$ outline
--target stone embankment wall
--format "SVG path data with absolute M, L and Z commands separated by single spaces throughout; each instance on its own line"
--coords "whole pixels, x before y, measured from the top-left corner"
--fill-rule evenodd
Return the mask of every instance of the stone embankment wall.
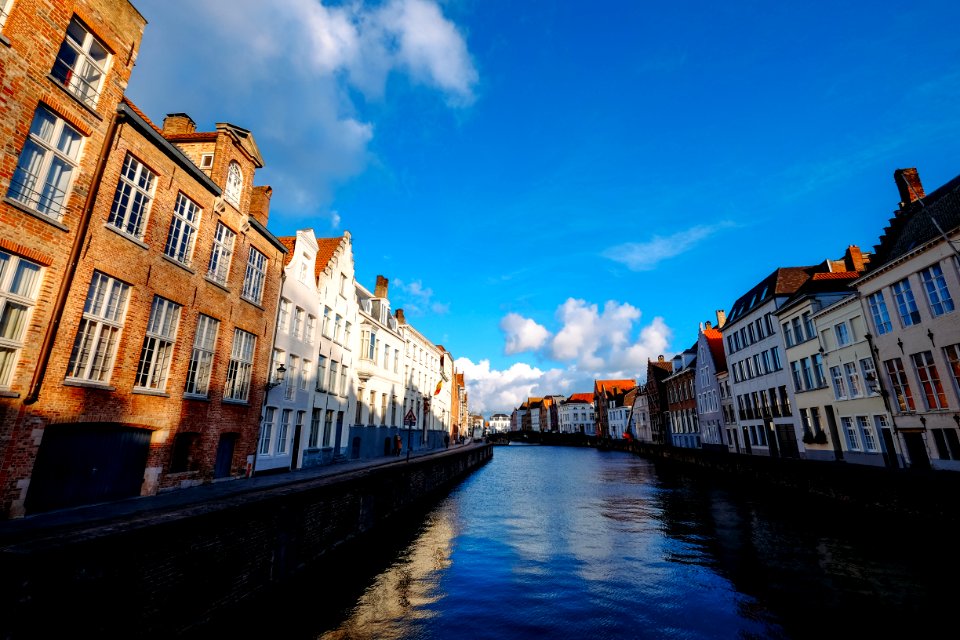
M 433 502 L 493 456 L 491 445 L 456 448 L 439 454 L 260 490 L 239 493 L 208 503 L 196 504 L 94 527 L 76 527 L 7 544 L 0 549 L 0 638 L 50 637 L 63 632 L 85 636 L 170 637 L 188 627 L 241 606 L 252 597 L 316 564 L 343 544 L 361 542 L 365 534 L 382 531 L 389 522 Z M 334 589 L 338 576 L 326 576 Z M 273 615 L 279 612 L 248 612 L 252 615 Z

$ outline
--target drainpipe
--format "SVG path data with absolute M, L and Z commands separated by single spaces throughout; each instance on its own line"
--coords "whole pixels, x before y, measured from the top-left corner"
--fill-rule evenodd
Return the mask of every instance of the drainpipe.
M 120 125 L 126 117 L 122 114 L 115 112 L 112 116 L 91 184 L 76 231 L 63 278 L 55 300 L 53 314 L 41 346 L 40 353 L 27 395 L 22 404 L 29 405 L 36 403 L 39 399 L 41 389 L 68 298 L 73 285 L 84 242 L 87 238 L 87 234 L 108 158 L 108 151 L 115 142 Z
M 873 342 L 873 335 L 868 332 L 864 335 L 867 341 L 871 359 L 873 362 L 876 380 L 875 380 L 886 410 L 890 416 L 892 426 L 894 447 L 892 465 L 895 468 L 900 468 L 899 456 L 903 454 L 897 452 L 897 446 L 899 439 L 895 415 L 891 408 L 889 397 L 889 393 L 883 384 L 879 366 L 875 355 L 878 351 Z M 883 441 L 882 434 L 878 434 L 880 437 L 880 442 L 885 450 L 886 445 Z

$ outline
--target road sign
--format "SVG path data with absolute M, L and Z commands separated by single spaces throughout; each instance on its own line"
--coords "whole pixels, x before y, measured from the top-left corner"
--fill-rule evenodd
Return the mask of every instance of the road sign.
M 403 421 L 404 426 L 416 426 L 417 422 L 417 418 L 411 407 L 405 415 Z

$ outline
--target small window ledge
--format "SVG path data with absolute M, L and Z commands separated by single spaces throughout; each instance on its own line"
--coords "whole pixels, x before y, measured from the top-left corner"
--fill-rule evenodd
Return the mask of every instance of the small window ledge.
M 7 204 L 16 208 L 21 211 L 63 231 L 67 232 L 71 230 L 61 222 L 26 205 L 10 197 L 4 197 L 3 201 Z
M 88 388 L 107 391 L 116 391 L 116 387 L 109 384 L 94 381 L 72 378 L 74 379 L 65 379 L 62 384 L 65 386 L 80 387 Z
M 104 223 L 103 227 L 112 232 L 138 246 L 146 250 L 150 248 L 147 244 L 135 237 L 123 231 L 108 223 Z

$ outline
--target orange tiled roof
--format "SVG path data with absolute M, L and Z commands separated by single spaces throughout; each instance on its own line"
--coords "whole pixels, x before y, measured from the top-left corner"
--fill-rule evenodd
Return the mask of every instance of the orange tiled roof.
M 156 125 L 131 101 L 125 95 L 122 100 L 128 106 L 150 126 L 158 133 L 162 134 L 162 130 Z
M 861 276 L 859 272 L 842 271 L 840 272 L 827 272 L 815 273 L 812 278 L 814 281 L 829 280 L 834 280 L 855 279 Z
M 594 397 L 592 393 L 575 393 L 570 396 L 567 400 L 569 402 L 584 402 L 593 404 Z
M 318 247 L 318 251 L 315 264 L 315 276 L 318 281 L 321 274 L 329 263 L 335 252 L 342 242 L 343 236 L 332 238 L 317 238 Z
M 216 141 L 219 132 L 193 132 L 191 133 L 171 134 L 167 134 L 164 136 L 167 140 L 174 141 Z
M 284 256 L 283 266 L 287 266 L 291 261 L 293 257 L 295 248 L 296 240 L 296 236 L 286 236 L 282 237 L 278 237 L 278 239 L 288 251 Z

